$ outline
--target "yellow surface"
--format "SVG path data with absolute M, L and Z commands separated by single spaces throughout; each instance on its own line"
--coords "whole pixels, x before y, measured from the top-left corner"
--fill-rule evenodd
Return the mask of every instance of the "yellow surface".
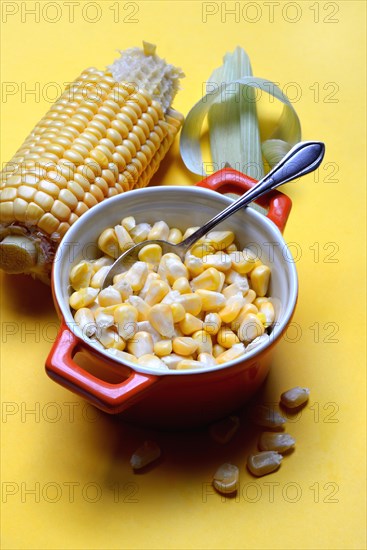
M 295 204 L 284 236 L 297 254 L 300 291 L 293 329 L 276 350 L 273 368 L 264 390 L 264 399 L 276 402 L 281 391 L 298 384 L 311 387 L 310 404 L 287 426 L 298 442 L 295 452 L 286 457 L 278 473 L 259 479 L 252 478 L 245 468 L 246 453 L 255 447 L 255 435 L 243 420 L 240 431 L 227 447 L 212 443 L 206 431 L 168 434 L 130 427 L 114 418 L 104 416 L 47 378 L 42 367 L 59 326 L 48 288 L 24 277 L 2 277 L 1 343 L 2 407 L 2 545 L 3 549 L 240 548 L 365 549 L 365 444 L 364 267 L 365 141 L 365 25 L 365 3 L 361 1 L 313 2 L 237 2 L 238 20 L 224 10 L 235 6 L 234 2 L 167 1 L 105 2 L 96 3 L 39 2 L 40 22 L 28 12 L 37 2 L 2 2 L 1 55 L 1 78 L 13 95 L 1 96 L 1 162 L 8 160 L 37 121 L 46 111 L 57 87 L 77 76 L 87 66 L 103 67 L 115 58 L 115 50 L 137 45 L 144 39 L 159 44 L 159 53 L 183 68 L 187 75 L 175 106 L 185 114 L 201 95 L 204 82 L 226 52 L 241 44 L 250 55 L 255 74 L 280 83 L 281 88 L 300 96 L 295 104 L 302 123 L 304 139 L 323 139 L 327 149 L 324 165 L 318 173 L 286 187 Z M 217 466 L 228 460 L 240 466 L 240 491 L 236 499 L 221 499 L 208 485 Z M 163 449 L 163 460 L 142 475 L 133 475 L 129 466 L 130 453 L 147 437 L 157 440 Z M 177 142 L 154 182 L 188 184 L 198 180 L 187 173 L 179 159 Z M 213 13 L 203 22 L 203 9 Z

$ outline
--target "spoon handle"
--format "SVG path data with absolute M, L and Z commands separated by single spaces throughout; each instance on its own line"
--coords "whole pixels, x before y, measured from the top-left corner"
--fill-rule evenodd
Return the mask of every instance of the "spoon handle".
M 199 239 L 205 235 L 218 224 L 226 219 L 241 208 L 245 207 L 250 203 L 269 191 L 283 184 L 315 170 L 320 164 L 324 156 L 325 150 L 325 146 L 322 142 L 304 141 L 295 145 L 271 171 L 252 188 L 221 212 L 219 213 L 181 243 L 179 246 L 187 250 Z

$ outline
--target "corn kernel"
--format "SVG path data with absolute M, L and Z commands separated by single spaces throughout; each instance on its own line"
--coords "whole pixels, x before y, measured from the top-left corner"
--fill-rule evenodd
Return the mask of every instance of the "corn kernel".
M 81 329 L 84 336 L 91 337 L 95 335 L 97 329 L 95 321 L 93 314 L 90 309 L 86 308 L 79 308 L 74 315 L 74 319 Z
M 197 353 L 199 354 L 204 353 L 212 354 L 213 348 L 212 340 L 210 336 L 205 330 L 197 330 L 197 331 L 193 333 L 191 337 L 198 343 Z
M 245 288 L 247 286 L 247 291 L 249 287 L 248 282 L 248 280 L 246 274 L 242 275 L 233 269 L 229 269 L 225 274 L 225 282 L 229 285 L 236 283 L 242 284 Z M 247 281 L 247 285 L 246 284 Z
M 116 324 L 119 335 L 125 340 L 130 340 L 134 336 L 137 331 L 138 312 L 135 307 L 129 304 L 123 304 L 117 307 L 114 312 L 114 320 Z
M 91 287 L 100 289 L 102 286 L 105 278 L 110 268 L 110 266 L 106 265 L 108 266 L 103 266 L 95 272 L 94 273 L 91 279 L 90 284 Z
M 158 269 L 158 273 L 162 279 L 167 281 L 171 286 L 178 278 L 185 277 L 187 280 L 189 275 L 187 268 L 181 260 L 176 254 L 170 253 L 163 255 Z
M 153 327 L 149 321 L 139 321 L 137 324 L 138 332 L 147 332 L 151 335 L 153 340 L 153 344 L 154 344 L 162 339 L 162 337 L 160 333 Z
M 138 256 L 139 260 L 153 265 L 155 266 L 159 264 L 161 260 L 162 254 L 162 247 L 157 244 L 151 244 L 145 246 L 139 251 Z
M 234 243 L 230 244 L 226 249 L 226 252 L 229 254 L 231 252 L 237 251 L 238 249 L 236 244 Z
M 185 313 L 184 319 L 179 323 L 179 327 L 182 332 L 185 336 L 188 336 L 192 334 L 197 331 L 200 331 L 203 327 L 203 321 L 202 321 L 195 316 L 189 313 Z
M 122 300 L 125 301 L 130 298 L 133 294 L 133 290 L 130 283 L 128 281 L 126 277 L 119 280 L 112 285 L 112 287 L 120 293 L 121 297 Z
M 180 292 L 180 294 L 191 293 L 192 289 L 188 280 L 187 277 L 178 277 L 174 282 L 172 286 L 172 289 Z
M 224 323 L 230 323 L 236 319 L 240 312 L 243 306 L 243 298 L 242 294 L 237 294 L 231 296 L 227 301 L 226 305 L 219 311 L 219 315 Z
M 185 240 L 200 228 L 199 226 L 194 226 L 196 227 L 191 227 L 187 228 L 184 234 L 183 235 L 183 239 L 181 240 Z
M 168 236 L 167 241 L 172 244 L 179 244 L 181 241 L 182 243 L 182 232 L 177 228 L 171 228 Z
M 221 251 L 225 249 L 233 243 L 235 236 L 232 231 L 225 231 L 210 231 L 206 236 L 203 242 L 210 245 L 217 250 Z
M 73 309 L 77 310 L 81 308 L 85 308 L 89 306 L 93 303 L 96 298 L 98 294 L 98 290 L 91 287 L 86 287 L 74 292 L 70 297 L 68 302 Z
M 133 216 L 129 216 L 122 219 L 121 224 L 126 230 L 130 232 L 136 225 L 136 222 L 134 217 Z
M 235 359 L 245 354 L 245 348 L 244 344 L 240 343 L 239 344 L 235 344 L 230 348 L 220 354 L 216 357 L 217 364 L 221 364 L 226 363 Z
M 129 282 L 134 292 L 139 292 L 143 287 L 148 275 L 148 268 L 146 262 L 137 261 L 127 272 L 125 278 L 126 281 Z
M 135 244 L 129 233 L 126 229 L 126 228 L 121 225 L 116 225 L 114 229 L 118 242 L 120 250 L 120 254 L 126 251 L 131 248 Z
M 152 306 L 161 302 L 163 298 L 167 295 L 170 290 L 169 285 L 165 282 L 161 280 L 157 279 L 158 280 L 153 280 L 149 287 L 149 288 L 145 297 L 145 301 L 148 305 Z
M 242 342 L 250 342 L 263 334 L 265 329 L 263 325 L 256 314 L 248 313 L 243 320 L 239 328 L 237 333 L 239 338 Z
M 201 298 L 202 302 L 202 309 L 205 311 L 211 311 L 216 312 L 220 310 L 221 308 L 225 306 L 226 300 L 224 296 L 220 293 L 213 291 L 206 290 L 202 289 L 199 289 L 194 292 Z
M 308 388 L 302 387 L 297 386 L 281 394 L 281 402 L 285 407 L 290 408 L 294 408 L 299 407 L 307 402 L 309 398 L 310 391 Z
M 115 348 L 109 348 L 107 351 L 112 355 L 115 357 L 124 361 L 128 360 L 134 363 L 137 363 L 137 358 L 133 355 L 129 353 L 124 351 L 118 350 Z
M 198 343 L 193 338 L 187 337 L 177 337 L 173 339 L 172 347 L 173 345 L 173 352 L 179 355 L 187 356 L 193 354 L 198 348 Z
M 210 434 L 213 440 L 221 444 L 225 444 L 229 442 L 233 437 L 238 429 L 240 424 L 238 416 L 230 416 L 211 425 L 210 430 Z
M 206 255 L 215 253 L 216 249 L 212 246 L 210 244 L 201 242 L 196 242 L 190 250 L 190 254 L 199 258 L 204 258 Z
M 171 354 L 173 348 L 172 347 L 172 342 L 169 338 L 164 340 L 160 340 L 159 342 L 154 343 L 154 353 L 159 357 L 167 356 L 167 355 Z
M 135 225 L 130 231 L 130 235 L 136 244 L 140 243 L 148 239 L 148 236 L 151 229 L 151 225 L 147 223 L 142 223 Z
M 230 494 L 236 492 L 238 487 L 239 477 L 239 470 L 237 466 L 227 463 L 220 466 L 215 473 L 213 477 L 213 485 L 218 492 L 222 494 Z
M 226 348 L 217 343 L 213 345 L 213 357 L 215 358 L 225 351 L 226 351 Z
M 96 325 L 100 328 L 108 328 L 113 326 L 114 324 L 114 312 L 110 312 L 106 310 L 109 308 L 104 308 L 100 307 L 94 312 L 94 316 L 96 323 Z
M 161 453 L 160 449 L 156 443 L 151 441 L 145 441 L 143 445 L 136 450 L 131 457 L 130 461 L 131 467 L 135 470 L 141 469 L 156 460 L 160 457 Z
M 246 303 L 248 304 L 244 304 L 239 313 L 237 317 L 232 321 L 231 326 L 231 330 L 237 332 L 243 321 L 247 316 L 250 313 L 257 315 L 258 311 L 255 305 L 251 303 Z
M 219 252 L 215 254 L 209 254 L 205 256 L 202 261 L 205 269 L 212 267 L 216 268 L 218 270 L 223 272 L 227 271 L 231 268 L 232 262 L 231 257 L 227 254 L 223 252 Z
M 168 367 L 171 371 L 176 369 L 178 364 L 183 360 L 187 360 L 190 356 L 186 357 L 172 353 L 166 356 L 162 356 L 161 359 Z M 192 355 L 191 358 L 192 360 Z
M 109 327 L 107 328 L 103 328 L 98 331 L 97 336 L 98 341 L 106 348 L 114 348 L 122 351 L 125 349 L 126 345 L 124 341 L 115 331 L 113 327 Z
M 253 303 L 256 297 L 256 294 L 254 290 L 250 288 L 246 294 L 244 296 L 244 303 L 247 304 Z
M 210 353 L 202 352 L 204 353 L 199 353 L 197 357 L 197 360 L 202 363 L 207 367 L 214 367 L 217 365 L 216 360 L 212 354 Z
M 201 289 L 213 291 L 217 291 L 221 283 L 221 272 L 214 268 L 208 268 L 202 273 L 196 277 L 191 281 L 191 286 L 193 290 Z
M 282 459 L 282 455 L 274 451 L 264 451 L 257 454 L 249 455 L 247 462 L 247 466 L 250 472 L 255 476 L 259 477 L 270 473 L 278 469 L 281 463 Z
M 153 305 L 148 315 L 148 320 L 157 331 L 163 336 L 168 338 L 172 338 L 175 332 L 174 327 L 174 323 L 173 316 L 171 308 L 168 304 L 163 304 L 159 304 Z
M 150 306 L 141 298 L 138 296 L 129 296 L 127 300 L 133 307 L 135 307 L 138 313 L 138 317 L 137 321 L 139 322 L 142 321 L 146 321 L 148 318 L 148 314 L 150 310 Z
M 232 263 L 232 269 L 243 275 L 249 273 L 255 267 L 261 263 L 255 253 L 248 249 L 244 248 L 242 251 L 231 252 L 229 255 L 231 259 Z
M 160 280 L 160 276 L 157 273 L 153 272 L 149 272 L 147 276 L 146 280 L 143 287 L 139 293 L 139 297 L 142 297 L 140 298 L 145 299 L 146 296 L 151 283 L 154 281 L 152 280 Z
M 257 297 L 253 302 L 255 306 L 259 309 L 260 309 L 261 304 L 265 303 L 269 301 L 269 298 L 267 297 Z
M 145 331 L 140 331 L 135 334 L 134 338 L 128 341 L 127 346 L 128 351 L 132 354 L 138 358 L 143 355 L 150 354 L 154 354 L 154 346 L 153 339 L 151 334 Z
M 122 300 L 120 292 L 111 286 L 109 286 L 99 292 L 98 299 L 100 306 L 105 307 L 117 304 L 121 304 Z
M 171 304 L 170 305 L 172 312 L 174 323 L 179 323 L 185 319 L 186 312 L 185 309 L 181 303 L 175 302 Z
M 260 313 L 264 315 L 265 319 L 264 326 L 267 327 L 271 326 L 275 319 L 275 313 L 273 305 L 270 301 L 265 301 L 267 302 L 260 303 Z
M 250 279 L 252 288 L 259 297 L 263 297 L 267 294 L 271 271 L 269 267 L 263 264 L 256 267 L 251 271 L 250 275 Z
M 247 293 L 249 289 L 248 283 L 247 281 L 245 282 L 239 282 L 228 285 L 223 291 L 223 294 L 227 300 L 232 296 L 239 294 L 243 296 Z
M 159 221 L 155 223 L 154 224 L 149 232 L 147 239 L 150 240 L 160 240 L 167 241 L 169 234 L 169 228 L 167 224 L 163 221 Z
M 164 370 L 168 370 L 168 368 L 164 362 L 156 356 L 152 354 L 147 354 L 140 356 L 137 361 L 138 365 Z
M 204 325 L 203 327 L 205 331 L 209 334 L 213 336 L 217 334 L 220 328 L 222 323 L 222 319 L 218 313 L 207 313 L 204 319 Z
M 267 432 L 263 432 L 260 437 L 258 442 L 258 446 L 261 451 L 275 451 L 281 453 L 283 453 L 294 447 L 295 443 L 295 439 L 287 433 Z
M 281 414 L 272 408 L 268 407 L 265 405 L 260 405 L 255 407 L 254 407 L 251 413 L 251 418 L 256 424 L 264 427 L 278 429 L 282 429 L 284 424 L 285 424 L 286 420 Z
M 246 346 L 246 351 L 248 352 L 254 349 L 260 345 L 265 343 L 269 342 L 270 338 L 270 336 L 266 333 L 264 333 L 264 334 L 256 338 Z
M 120 250 L 116 233 L 113 228 L 109 228 L 104 230 L 100 236 L 98 240 L 98 245 L 99 249 L 107 255 L 115 259 L 117 259 L 121 253 Z
M 72 268 L 70 275 L 70 283 L 74 290 L 78 290 L 90 286 L 90 283 L 93 272 L 93 268 L 92 264 L 86 261 L 82 261 Z
M 101 257 L 91 262 L 92 263 L 93 271 L 95 272 L 99 271 L 102 267 L 111 266 L 113 262 L 113 260 L 111 257 L 107 256 L 101 256 Z
M 232 347 L 235 344 L 241 343 L 238 337 L 232 330 L 227 327 L 221 327 L 218 332 L 217 337 L 217 342 L 223 347 L 227 349 Z
M 196 293 L 188 293 L 186 294 L 179 294 L 175 301 L 182 304 L 186 312 L 196 316 L 201 312 L 202 308 L 202 300 L 200 296 Z
M 177 364 L 176 369 L 177 370 L 187 370 L 200 368 L 204 368 L 205 366 L 204 364 L 198 361 L 191 359 L 183 359 Z
M 186 255 L 184 263 L 188 270 L 190 275 L 195 277 L 202 273 L 204 270 L 204 264 L 202 259 L 188 253 Z

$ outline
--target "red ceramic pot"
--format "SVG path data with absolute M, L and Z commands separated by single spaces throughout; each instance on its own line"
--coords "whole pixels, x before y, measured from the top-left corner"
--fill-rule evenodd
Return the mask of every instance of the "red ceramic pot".
M 91 259 L 98 256 L 96 244 L 99 234 L 107 227 L 116 225 L 124 216 L 133 215 L 138 222 L 153 222 L 163 219 L 172 227 L 186 228 L 190 226 L 198 226 L 226 207 L 233 200 L 219 192 L 232 192 L 241 194 L 255 184 L 254 180 L 232 169 L 225 169 L 210 176 L 195 186 L 164 186 L 136 190 L 116 196 L 95 206 L 71 227 L 60 245 L 53 267 L 52 286 L 55 304 L 62 322 L 59 334 L 46 361 L 46 371 L 51 378 L 105 412 L 113 414 L 119 413 L 127 420 L 158 427 L 187 427 L 204 424 L 224 416 L 239 408 L 259 388 L 269 371 L 272 351 L 284 332 L 293 314 L 297 297 L 297 275 L 292 255 L 281 235 L 291 208 L 291 201 L 286 195 L 275 191 L 260 199 L 260 204 L 268 208 L 267 217 L 251 208 L 243 209 L 222 223 L 221 227 L 234 231 L 239 247 L 249 246 L 272 270 L 269 293 L 275 306 L 276 318 L 269 340 L 259 345 L 238 359 L 216 368 L 205 368 L 192 371 L 172 371 L 160 373 L 153 369 L 118 359 L 103 351 L 90 339 L 86 338 L 74 321 L 68 304 L 70 268 L 83 258 Z M 78 352 L 78 363 L 73 359 Z

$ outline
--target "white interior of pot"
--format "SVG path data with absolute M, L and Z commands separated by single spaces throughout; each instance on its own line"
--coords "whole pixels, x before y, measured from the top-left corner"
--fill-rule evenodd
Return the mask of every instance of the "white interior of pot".
M 122 194 L 101 203 L 91 209 L 71 227 L 60 245 L 55 262 L 53 280 L 55 295 L 65 321 L 72 331 L 91 346 L 101 351 L 101 348 L 90 339 L 85 337 L 74 321 L 68 302 L 70 293 L 69 276 L 71 267 L 83 259 L 93 259 L 101 255 L 96 245 L 99 235 L 105 228 L 114 226 L 127 216 L 134 216 L 137 223 L 144 222 L 153 223 L 162 219 L 171 227 L 177 227 L 183 231 L 188 227 L 201 225 L 228 205 L 231 199 L 209 190 L 193 187 L 167 187 L 143 189 Z M 279 230 L 271 221 L 251 208 L 241 210 L 215 228 L 234 231 L 239 249 L 250 247 L 272 271 L 268 295 L 272 298 L 276 314 L 276 320 L 271 333 L 271 339 L 276 339 L 281 333 L 291 316 L 296 303 L 297 293 L 297 274 L 291 254 L 285 243 Z M 120 360 L 113 356 L 116 361 L 130 366 L 140 372 L 169 375 L 181 375 L 211 371 L 209 367 L 193 371 L 165 371 L 161 373 L 156 370 Z M 219 368 L 227 368 L 257 354 L 270 344 L 267 342 L 258 346 L 244 356 Z M 106 349 L 105 354 L 111 359 L 111 355 Z

